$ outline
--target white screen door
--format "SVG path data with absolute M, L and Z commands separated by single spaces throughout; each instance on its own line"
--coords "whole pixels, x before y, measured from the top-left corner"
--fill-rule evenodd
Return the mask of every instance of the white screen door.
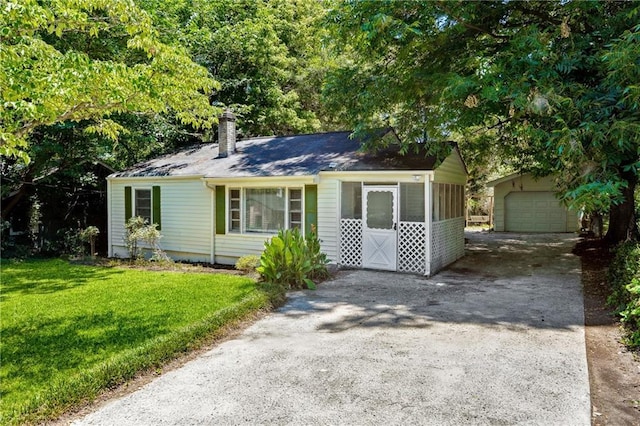
M 363 237 L 363 267 L 368 268 L 396 271 L 397 255 L 397 244 L 398 190 L 396 186 L 364 186 L 363 214 L 364 218 Z

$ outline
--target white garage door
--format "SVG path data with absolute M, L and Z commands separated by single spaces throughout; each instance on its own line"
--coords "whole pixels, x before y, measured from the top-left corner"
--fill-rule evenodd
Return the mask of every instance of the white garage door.
M 505 230 L 512 232 L 567 232 L 567 211 L 555 197 L 553 192 L 511 192 L 505 198 Z

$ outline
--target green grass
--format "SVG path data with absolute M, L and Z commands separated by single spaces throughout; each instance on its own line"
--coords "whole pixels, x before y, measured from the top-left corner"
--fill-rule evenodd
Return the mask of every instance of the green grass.
M 154 271 L 74 265 L 62 260 L 38 260 L 15 262 L 2 260 L 0 296 L 0 424 L 34 422 L 55 417 L 71 407 L 95 397 L 103 390 L 130 379 L 139 371 L 158 367 L 178 354 L 198 345 L 222 326 L 245 317 L 250 313 L 268 306 L 269 302 L 264 292 L 258 290 L 253 280 L 244 277 L 219 274 Z

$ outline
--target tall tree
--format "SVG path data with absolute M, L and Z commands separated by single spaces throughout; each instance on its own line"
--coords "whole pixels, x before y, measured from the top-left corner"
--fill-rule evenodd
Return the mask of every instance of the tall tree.
M 444 145 L 436 143 L 458 132 L 469 139 L 475 147 L 492 147 L 517 170 L 556 175 L 565 184 L 564 199 L 577 207 L 610 208 L 608 240 L 614 242 L 637 236 L 633 196 L 638 178 L 640 145 L 638 101 L 639 61 L 638 39 L 640 32 L 637 22 L 640 5 L 635 2 L 577 1 L 473 2 L 419 1 L 413 2 L 364 1 L 360 2 L 337 2 L 330 16 L 335 33 L 354 57 L 329 78 L 325 88 L 326 97 L 334 109 L 345 113 L 360 130 L 390 122 L 399 127 L 409 140 L 427 143 L 435 153 Z M 473 149 L 479 155 L 492 150 Z
M 192 127 L 210 127 L 221 108 L 209 105 L 210 92 L 220 85 L 210 77 L 207 70 L 193 62 L 185 49 L 178 44 L 161 40 L 148 15 L 130 0 L 68 0 L 48 1 L 23 0 L 5 2 L 0 10 L 0 152 L 2 158 L 2 219 L 6 220 L 13 215 L 15 208 L 36 193 L 36 187 L 56 173 L 77 177 L 79 187 L 86 176 L 76 171 L 82 163 L 100 160 L 123 167 L 161 148 L 165 142 L 155 136 L 173 132 L 172 126 L 162 124 L 178 121 Z M 152 128 L 146 135 L 141 135 L 143 128 Z
M 178 0 L 170 3 L 160 0 L 135 0 L 150 13 L 163 38 L 170 40 L 178 40 L 187 47 L 195 61 L 204 66 L 221 85 L 211 93 L 213 101 L 231 107 L 238 116 L 239 132 L 244 136 L 275 134 L 286 134 L 316 131 L 327 126 L 320 101 L 320 90 L 325 71 L 331 64 L 323 47 L 323 38 L 326 32 L 322 25 L 325 12 L 323 5 L 315 0 L 302 0 L 293 2 L 288 0 Z
M 116 113 L 154 113 L 170 111 L 183 122 L 195 125 L 210 125 L 216 110 L 209 105 L 208 93 L 219 85 L 207 75 L 207 70 L 193 62 L 183 48 L 160 41 L 148 15 L 134 5 L 133 0 L 65 0 L 40 2 L 35 0 L 8 1 L 3 4 L 0 14 L 0 87 L 2 87 L 0 107 L 0 153 L 4 156 L 20 156 L 27 161 L 25 150 L 29 143 L 29 136 L 37 127 L 70 121 L 91 120 L 85 130 L 115 138 L 123 128 L 108 117 Z

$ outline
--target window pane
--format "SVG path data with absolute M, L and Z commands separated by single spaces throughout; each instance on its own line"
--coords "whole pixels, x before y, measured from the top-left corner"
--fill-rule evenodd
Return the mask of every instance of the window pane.
M 245 189 L 245 228 L 247 232 L 276 232 L 285 227 L 285 196 L 283 188 L 267 188 L 263 189 Z
M 367 228 L 386 229 L 392 229 L 393 225 L 393 193 L 388 191 L 382 192 L 368 192 L 367 199 Z
M 289 228 L 301 228 L 302 224 L 302 189 L 289 189 Z
M 147 223 L 151 223 L 151 190 L 146 190 L 137 189 L 135 192 L 135 215 L 141 217 L 145 219 Z
M 425 208 L 424 187 L 424 183 L 400 183 L 400 189 L 401 193 L 400 218 L 401 221 L 417 222 L 425 222 Z
M 341 218 L 350 219 L 362 219 L 362 186 L 360 182 L 342 182 L 341 205 Z
M 240 232 L 241 228 L 241 224 L 240 220 L 241 216 L 241 202 L 240 197 L 241 193 L 240 189 L 235 188 L 229 190 L 230 206 L 229 204 L 230 226 L 230 231 Z
M 457 185 L 450 185 L 451 189 L 451 216 L 449 217 L 453 218 L 457 217 L 458 206 L 457 189 Z
M 451 204 L 452 200 L 451 193 L 451 185 L 449 184 L 444 184 L 445 190 L 445 216 L 444 214 L 445 219 L 449 219 L 452 217 L 451 212 Z

